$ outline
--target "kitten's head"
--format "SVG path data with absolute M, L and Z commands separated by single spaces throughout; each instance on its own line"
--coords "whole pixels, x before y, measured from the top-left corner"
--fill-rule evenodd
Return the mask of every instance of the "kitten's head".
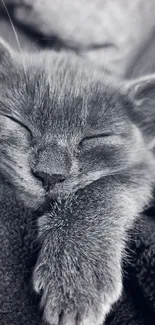
M 39 206 L 48 198 L 65 196 L 87 186 L 105 176 L 127 172 L 134 168 L 143 168 L 146 173 L 151 174 L 151 145 L 154 134 L 155 109 L 153 111 L 155 100 L 155 83 L 153 79 L 140 80 L 127 86 L 126 94 L 121 94 L 121 91 L 107 82 L 105 76 L 91 70 L 90 66 L 86 67 L 81 60 L 72 55 L 58 54 L 50 51 L 32 55 L 21 55 L 13 52 L 2 40 L 0 46 L 0 170 L 10 182 L 14 184 L 17 192 L 27 205 Z

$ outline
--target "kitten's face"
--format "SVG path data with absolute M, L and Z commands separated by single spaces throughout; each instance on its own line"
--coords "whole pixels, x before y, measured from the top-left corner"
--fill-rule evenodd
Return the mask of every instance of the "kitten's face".
M 130 119 L 128 112 L 132 107 L 125 97 L 104 82 L 102 77 L 97 76 L 86 68 L 74 58 L 56 54 L 45 53 L 41 55 L 37 54 L 33 57 L 25 57 L 26 69 L 26 75 L 24 72 L 22 62 L 16 55 L 13 59 L 5 57 L 4 67 L 1 72 L 0 85 L 0 168 L 3 174 L 15 185 L 18 195 L 23 198 L 27 205 L 40 206 L 48 197 L 56 198 L 68 195 L 103 177 L 129 170 L 135 166 L 145 164 L 147 149 L 140 130 Z

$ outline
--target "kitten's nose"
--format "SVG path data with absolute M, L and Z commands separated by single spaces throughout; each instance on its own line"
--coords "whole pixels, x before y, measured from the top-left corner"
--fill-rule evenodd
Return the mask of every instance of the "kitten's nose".
M 52 188 L 53 188 L 56 183 L 60 183 L 64 181 L 65 180 L 65 176 L 61 174 L 55 174 L 49 175 L 48 173 L 41 171 L 36 171 L 34 174 L 37 178 L 41 180 L 44 188 L 47 192 L 48 191 Z

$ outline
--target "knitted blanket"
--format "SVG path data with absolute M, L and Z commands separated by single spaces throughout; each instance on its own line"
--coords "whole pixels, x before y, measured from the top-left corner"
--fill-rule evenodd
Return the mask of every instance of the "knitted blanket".
M 131 240 L 128 249 L 129 258 L 128 261 L 124 267 L 124 291 L 121 299 L 113 309 L 107 320 L 106 325 L 151 325 L 155 324 L 155 216 L 155 209 L 152 208 L 147 215 L 142 216 L 140 220 L 135 224 L 135 228 L 131 235 Z

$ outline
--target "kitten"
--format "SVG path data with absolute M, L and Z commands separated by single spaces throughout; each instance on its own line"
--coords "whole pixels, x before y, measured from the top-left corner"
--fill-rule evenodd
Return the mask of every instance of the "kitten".
M 127 238 L 127 230 L 133 226 L 133 222 L 143 209 L 150 201 L 154 184 L 154 160 L 153 151 L 154 147 L 155 93 L 155 76 L 150 76 L 136 81 L 115 86 L 107 81 L 105 75 L 101 75 L 89 66 L 85 66 L 82 59 L 70 54 L 57 54 L 53 52 L 47 51 L 32 55 L 26 54 L 21 55 L 14 52 L 1 39 L 0 44 L 0 171 L 14 186 L 18 200 L 22 199 L 27 206 L 37 209 L 48 202 L 50 208 L 38 221 L 38 227 L 40 246 L 40 252 L 33 276 L 33 283 L 35 291 L 42 294 L 41 305 L 44 309 L 44 318 L 50 324 L 77 325 L 102 325 L 110 308 L 120 297 L 122 289 L 122 281 L 121 262 L 124 255 L 125 242 Z

